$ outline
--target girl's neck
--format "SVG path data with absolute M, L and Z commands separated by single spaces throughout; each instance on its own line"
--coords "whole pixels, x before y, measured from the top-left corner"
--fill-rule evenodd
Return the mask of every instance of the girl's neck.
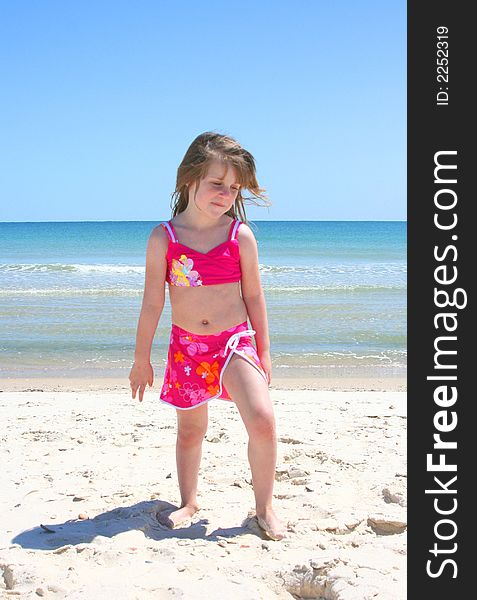
M 199 211 L 194 207 L 193 211 L 189 210 L 190 206 L 187 206 L 186 210 L 176 215 L 175 219 L 178 219 L 178 224 L 186 226 L 197 231 L 204 231 L 211 230 L 222 224 L 229 223 L 231 222 L 224 219 L 230 219 L 229 215 L 223 215 L 218 218 L 213 218 Z

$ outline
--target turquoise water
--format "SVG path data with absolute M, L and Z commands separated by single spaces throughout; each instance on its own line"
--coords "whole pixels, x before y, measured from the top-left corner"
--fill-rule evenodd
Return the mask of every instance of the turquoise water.
M 377 376 L 404 375 L 406 367 L 406 222 L 255 221 L 253 228 L 258 241 L 261 277 L 268 308 L 274 376 Z M 0 223 L 0 376 L 127 376 L 132 363 L 136 329 L 142 298 L 146 244 L 149 234 L 157 222 L 49 222 L 43 223 Z M 153 346 L 152 362 L 158 378 L 164 368 L 170 324 L 170 306 L 167 298 Z

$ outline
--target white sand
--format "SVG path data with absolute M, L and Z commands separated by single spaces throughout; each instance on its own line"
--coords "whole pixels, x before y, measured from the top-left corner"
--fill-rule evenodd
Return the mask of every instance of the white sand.
M 175 462 L 176 411 L 157 401 L 158 393 L 147 389 L 143 404 L 131 399 L 129 390 L 83 391 L 0 392 L 0 408 L 2 445 L 0 562 L 3 572 L 0 588 L 4 597 L 104 600 L 141 599 L 290 599 L 294 596 L 340 600 L 401 599 L 406 598 L 406 441 L 405 392 L 330 391 L 272 389 L 279 439 L 274 508 L 281 519 L 288 524 L 288 539 L 279 542 L 267 540 L 252 517 L 254 501 L 247 458 L 247 434 L 234 404 L 216 399 L 209 405 L 209 430 L 204 443 L 199 483 L 201 510 L 193 517 L 191 526 L 170 531 L 156 522 L 155 513 L 179 501 Z M 41 529 L 40 524 L 53 530 L 53 534 Z

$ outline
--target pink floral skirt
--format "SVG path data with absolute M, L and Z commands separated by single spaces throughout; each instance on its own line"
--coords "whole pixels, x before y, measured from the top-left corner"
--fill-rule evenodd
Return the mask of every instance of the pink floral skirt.
M 232 400 L 222 381 L 224 371 L 234 353 L 238 354 L 254 366 L 268 382 L 267 376 L 261 364 L 252 340 L 255 331 L 248 328 L 248 324 L 245 322 L 232 328 L 213 335 L 201 335 L 189 332 L 173 324 L 171 334 L 164 380 L 160 396 L 160 400 L 179 409 L 185 410 L 194 408 L 210 400 L 219 398 L 227 400 Z

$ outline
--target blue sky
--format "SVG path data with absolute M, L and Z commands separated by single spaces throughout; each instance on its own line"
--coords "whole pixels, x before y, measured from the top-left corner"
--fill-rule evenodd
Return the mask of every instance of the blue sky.
M 202 131 L 213 130 L 232 135 L 256 157 L 258 179 L 274 204 L 269 209 L 248 207 L 248 217 L 257 220 L 406 220 L 406 5 L 405 1 L 247 0 L 234 4 L 221 1 L 56 1 L 0 3 L 0 216 L 0 221 L 162 220 L 170 217 L 170 195 L 173 191 L 177 167 L 191 141 Z

